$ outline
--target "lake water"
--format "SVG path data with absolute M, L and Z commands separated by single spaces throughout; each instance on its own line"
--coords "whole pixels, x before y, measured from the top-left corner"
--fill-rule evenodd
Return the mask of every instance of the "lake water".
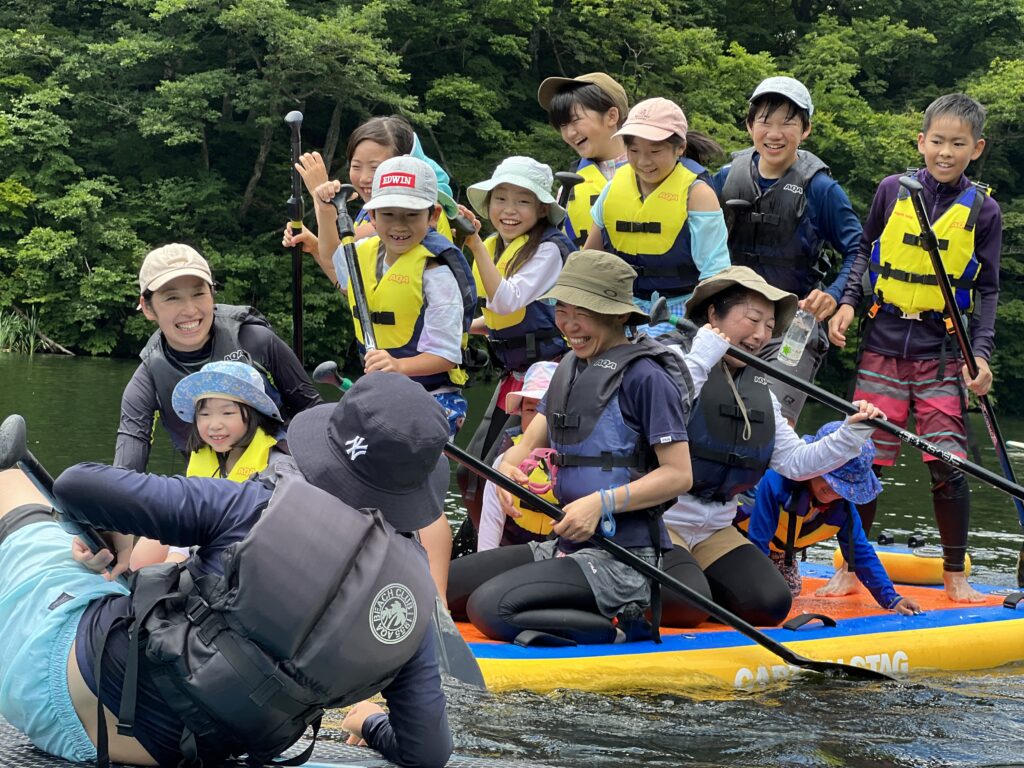
M 569 691 L 544 696 L 528 693 L 489 695 L 449 686 L 450 714 L 458 750 L 482 755 L 497 754 L 554 766 L 641 766 L 973 766 L 1024 765 L 1024 700 L 1019 667 L 983 673 L 936 675 L 885 685 L 814 680 L 802 680 L 755 694 L 738 693 L 710 700 L 685 696 L 605 696 Z M 0 354 L 0 418 L 16 411 L 28 420 L 30 448 L 52 474 L 82 460 L 112 461 L 121 392 L 136 367 L 136 361 L 42 356 L 30 358 Z M 1013 506 L 1007 497 L 971 479 L 973 509 L 971 547 L 975 578 L 1011 587 L 1022 535 Z M 911 532 L 922 532 L 930 543 L 938 543 L 928 490 L 928 474 L 915 451 L 905 448 L 899 464 L 887 477 L 874 532 L 890 531 L 901 544 Z M 181 471 L 183 463 L 159 428 L 150 468 L 158 472 Z M 979 416 L 974 418 L 985 466 L 998 472 L 998 465 Z M 836 416 L 823 407 L 808 406 L 801 423 L 807 430 Z M 1000 423 L 1007 439 L 1024 439 L 1024 421 L 1005 419 Z M 470 391 L 471 415 L 485 406 L 491 392 L 485 385 Z M 833 546 L 812 548 L 808 559 L 831 562 Z M 450 493 L 448 507 L 453 523 L 462 517 L 456 493 Z M 1024 475 L 1024 454 L 1012 454 L 1019 477 Z M 470 422 L 461 436 L 464 443 L 474 427 Z M 326 398 L 336 399 L 338 393 L 323 389 Z

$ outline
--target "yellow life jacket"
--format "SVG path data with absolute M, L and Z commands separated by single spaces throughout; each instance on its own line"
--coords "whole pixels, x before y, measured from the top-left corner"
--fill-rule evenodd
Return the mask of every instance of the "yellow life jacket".
M 523 514 L 518 518 L 508 518 L 514 523 L 525 530 L 535 534 L 548 535 L 551 531 L 554 522 L 551 518 L 544 514 L 522 506 L 518 497 L 513 496 L 513 506 Z M 552 482 L 550 475 L 539 463 L 528 476 L 531 483 L 544 484 Z M 544 494 L 540 494 L 541 498 L 557 506 L 558 502 L 551 487 Z M 513 445 L 521 441 L 522 435 L 518 435 L 512 438 Z
M 873 243 L 870 267 L 876 301 L 881 307 L 890 306 L 907 315 L 922 313 L 944 313 L 945 306 L 928 251 L 920 245 L 921 229 L 908 192 L 901 188 L 891 214 L 880 237 Z M 959 310 L 964 313 L 971 309 L 973 301 L 973 284 L 981 267 L 974 253 L 976 220 L 987 195 L 987 186 L 971 184 L 932 225 Z
M 267 468 L 271 450 L 278 442 L 276 438 L 270 436 L 261 428 L 257 428 L 252 440 L 243 452 L 227 475 L 227 479 L 237 482 L 245 482 L 252 474 L 261 472 Z M 220 477 L 220 467 L 216 453 L 212 447 L 204 445 L 200 450 L 192 453 L 189 458 L 186 475 L 190 477 Z
M 357 246 L 357 256 L 377 346 L 399 359 L 418 355 L 417 344 L 422 328 L 425 309 L 423 289 L 423 273 L 436 256 L 422 244 L 403 254 L 389 267 L 380 280 L 377 279 L 377 261 L 380 244 L 379 235 L 364 239 Z M 467 380 L 467 374 L 460 366 L 443 373 L 412 377 L 430 391 L 444 385 L 453 384 L 461 387 Z M 353 318 L 357 317 L 350 275 L 347 296 Z M 361 346 L 364 341 L 359 321 L 353 323 L 357 339 Z M 467 334 L 463 333 L 463 349 L 468 340 Z
M 509 265 L 529 239 L 528 233 L 519 236 L 507 246 L 495 262 L 495 256 L 497 249 L 502 242 L 501 238 L 496 234 L 489 237 L 483 243 L 500 274 L 506 277 Z M 486 325 L 489 330 L 502 330 L 522 323 L 526 316 L 526 306 L 507 314 L 499 314 L 491 311 L 484 302 L 481 308 Z M 478 297 L 485 301 L 487 294 L 477 265 L 474 260 L 473 274 L 476 285 Z
M 566 207 L 567 215 L 565 231 L 570 240 L 578 246 L 583 244 L 593 227 L 591 209 L 608 181 L 596 163 L 588 159 L 582 159 L 575 172 L 583 176 L 584 181 L 573 187 Z
M 769 547 L 774 551 L 785 552 L 792 518 L 793 532 L 792 545 L 793 551 L 799 551 L 813 544 L 830 539 L 837 535 L 841 529 L 841 525 L 833 525 L 815 519 L 821 514 L 825 514 L 829 511 L 828 507 L 820 507 L 812 503 L 805 515 L 792 513 L 784 507 L 780 507 L 779 523 L 775 533 L 769 543 Z

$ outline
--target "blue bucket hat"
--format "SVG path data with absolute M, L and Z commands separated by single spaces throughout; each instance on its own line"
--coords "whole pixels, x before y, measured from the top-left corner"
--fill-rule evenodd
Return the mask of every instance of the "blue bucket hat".
M 876 452 L 873 442 L 869 439 L 864 445 L 858 455 L 841 466 L 822 475 L 831 488 L 843 498 L 856 505 L 868 503 L 877 497 L 882 490 L 882 485 L 872 470 L 872 462 Z M 816 442 L 842 427 L 843 421 L 833 421 L 823 425 L 814 436 L 804 435 L 803 440 L 807 443 Z
M 177 383 L 172 395 L 172 407 L 176 414 L 186 422 L 194 422 L 196 402 L 208 397 L 215 397 L 245 403 L 261 413 L 278 421 L 283 421 L 275 403 L 265 392 L 263 378 L 253 366 L 237 361 L 218 361 L 205 364 L 201 370 L 186 377 Z

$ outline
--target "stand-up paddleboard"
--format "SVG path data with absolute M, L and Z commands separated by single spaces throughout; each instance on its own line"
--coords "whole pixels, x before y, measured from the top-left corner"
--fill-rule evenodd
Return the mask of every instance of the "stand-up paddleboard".
M 925 545 L 913 547 L 890 544 L 873 543 L 874 549 L 891 580 L 898 585 L 943 585 L 943 572 L 942 549 L 937 545 Z M 838 569 L 843 561 L 841 550 L 837 547 L 833 556 L 833 566 Z M 971 572 L 971 561 L 969 553 L 965 557 L 965 572 L 968 577 Z

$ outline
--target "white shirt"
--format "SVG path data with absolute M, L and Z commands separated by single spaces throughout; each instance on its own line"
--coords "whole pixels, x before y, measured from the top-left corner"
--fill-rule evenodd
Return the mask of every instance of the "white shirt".
M 540 244 L 533 256 L 513 275 L 502 279 L 492 298 L 487 300 L 487 308 L 497 314 L 509 314 L 524 308 L 544 295 L 555 283 L 562 269 L 562 257 L 557 245 L 551 241 Z

